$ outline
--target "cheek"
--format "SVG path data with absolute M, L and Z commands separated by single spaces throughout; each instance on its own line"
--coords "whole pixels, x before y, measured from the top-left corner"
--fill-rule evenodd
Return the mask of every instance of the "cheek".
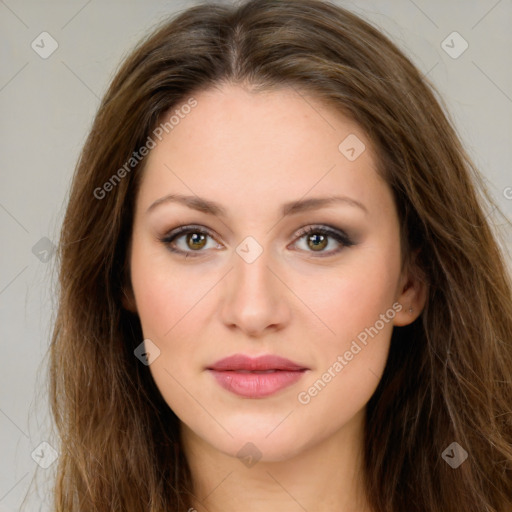
M 379 320 L 381 314 L 385 314 L 394 303 L 400 268 L 399 256 L 395 248 L 390 244 L 382 247 L 351 253 L 336 270 L 318 269 L 315 275 L 309 275 L 296 284 L 295 291 L 311 309 L 314 315 L 310 315 L 315 321 L 314 329 L 317 330 L 324 347 L 326 339 L 331 340 L 329 344 L 341 349 L 347 339 L 357 336 L 362 331 Z
M 387 360 L 395 312 L 393 308 L 400 263 L 395 249 L 390 245 L 384 249 L 360 255 L 337 272 L 334 278 L 316 280 L 319 286 L 314 294 L 310 293 L 304 302 L 314 304 L 314 311 L 321 321 L 309 337 L 313 353 L 317 355 L 315 370 L 302 389 L 302 395 L 298 397 L 300 403 L 317 412 L 334 407 L 340 415 L 339 421 L 342 422 L 360 409 L 369 399 L 377 387 Z
M 178 271 L 171 265 L 169 256 L 160 249 L 149 249 L 140 245 L 134 247 L 131 260 L 131 280 L 136 302 L 137 310 L 145 337 L 154 337 L 161 340 L 167 339 L 180 321 L 200 298 L 200 290 L 187 277 L 186 272 Z
M 190 369 L 197 366 L 197 353 L 191 349 L 191 342 L 194 338 L 198 317 L 201 313 L 200 299 L 208 291 L 201 288 L 205 280 L 191 281 L 187 272 L 179 271 L 169 263 L 167 255 L 149 251 L 146 249 L 135 247 L 132 255 L 131 280 L 144 339 L 150 339 L 160 350 L 159 356 L 150 364 L 149 369 L 156 385 L 170 408 L 183 414 L 198 413 L 185 390 L 190 387 L 189 378 Z

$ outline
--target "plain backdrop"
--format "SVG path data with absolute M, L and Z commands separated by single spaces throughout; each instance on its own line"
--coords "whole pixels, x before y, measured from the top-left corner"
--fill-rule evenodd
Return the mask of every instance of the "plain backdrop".
M 48 433 L 50 422 L 47 399 L 46 358 L 55 306 L 51 283 L 54 277 L 52 250 L 57 241 L 73 170 L 102 95 L 120 63 L 138 41 L 161 20 L 199 2 L 185 1 L 146 1 L 80 0 L 72 1 L 0 0 L 0 109 L 1 152 L 0 225 L 3 240 L 0 264 L 0 326 L 1 330 L 0 387 L 0 512 L 17 511 L 30 486 L 29 510 L 51 510 L 46 503 L 56 463 L 45 469 L 35 461 L 47 458 L 52 441 Z M 343 1 L 339 4 L 361 15 L 385 32 L 435 84 L 445 101 L 462 141 L 482 173 L 497 204 L 508 217 L 512 218 L 512 70 L 510 55 L 512 48 L 512 0 L 447 0 Z M 512 249 L 512 233 L 502 230 L 503 248 Z M 496 211 L 490 209 L 489 218 L 494 219 Z

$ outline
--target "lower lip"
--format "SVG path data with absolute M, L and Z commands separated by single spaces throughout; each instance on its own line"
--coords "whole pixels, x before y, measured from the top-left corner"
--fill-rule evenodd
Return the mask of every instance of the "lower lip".
M 250 398 L 263 398 L 274 394 L 300 380 L 305 371 L 280 371 L 265 373 L 243 373 L 235 371 L 223 371 L 209 370 L 220 385 L 225 389 L 243 397 Z

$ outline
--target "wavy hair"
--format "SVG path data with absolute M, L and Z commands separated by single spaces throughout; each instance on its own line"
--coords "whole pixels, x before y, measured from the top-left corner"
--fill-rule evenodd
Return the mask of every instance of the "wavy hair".
M 457 136 L 447 110 L 433 86 L 386 36 L 360 17 L 330 2 L 317 0 L 252 0 L 232 5 L 207 3 L 189 8 L 158 26 L 123 62 L 102 101 L 75 170 L 62 227 L 57 261 L 59 266 L 58 303 L 49 352 L 49 376 L 51 408 L 60 442 L 53 506 L 57 512 L 143 512 L 187 511 L 193 490 L 191 474 L 179 442 L 179 420 L 161 396 L 148 370 L 133 354 L 143 337 L 139 318 L 122 307 L 122 296 L 130 289 L 128 256 L 136 195 L 144 167 L 143 159 L 115 185 L 114 190 L 100 198 L 97 193 L 146 141 L 165 113 L 197 92 L 226 83 L 241 84 L 255 91 L 292 87 L 298 94 L 309 94 L 357 122 L 375 146 L 379 173 L 391 187 L 399 213 L 403 264 L 410 265 L 416 253 L 415 267 L 428 284 L 428 297 L 422 314 L 410 325 L 393 329 L 388 361 L 382 379 L 366 407 L 364 477 L 369 502 L 376 512 L 503 512 L 512 510 L 512 283 L 505 259 L 486 213 L 488 206 L 498 209 Z M 440 456 L 453 441 L 459 443 L 470 455 L 461 466 L 453 470 Z

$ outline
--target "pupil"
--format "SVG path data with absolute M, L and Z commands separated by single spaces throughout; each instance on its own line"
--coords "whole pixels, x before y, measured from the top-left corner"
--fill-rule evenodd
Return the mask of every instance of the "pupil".
M 312 243 L 314 244 L 312 248 L 315 250 L 319 249 L 323 249 L 326 245 L 326 237 L 323 235 L 312 235 L 309 237 L 309 241 L 311 242 L 315 239 L 321 243 L 319 245 L 315 242 Z M 318 240 L 320 238 L 323 240 Z
M 190 247 L 193 248 L 200 248 L 204 246 L 205 235 L 204 234 L 192 233 L 193 234 L 189 234 L 188 239 L 189 242 L 192 242 L 192 244 L 199 244 L 194 247 Z

